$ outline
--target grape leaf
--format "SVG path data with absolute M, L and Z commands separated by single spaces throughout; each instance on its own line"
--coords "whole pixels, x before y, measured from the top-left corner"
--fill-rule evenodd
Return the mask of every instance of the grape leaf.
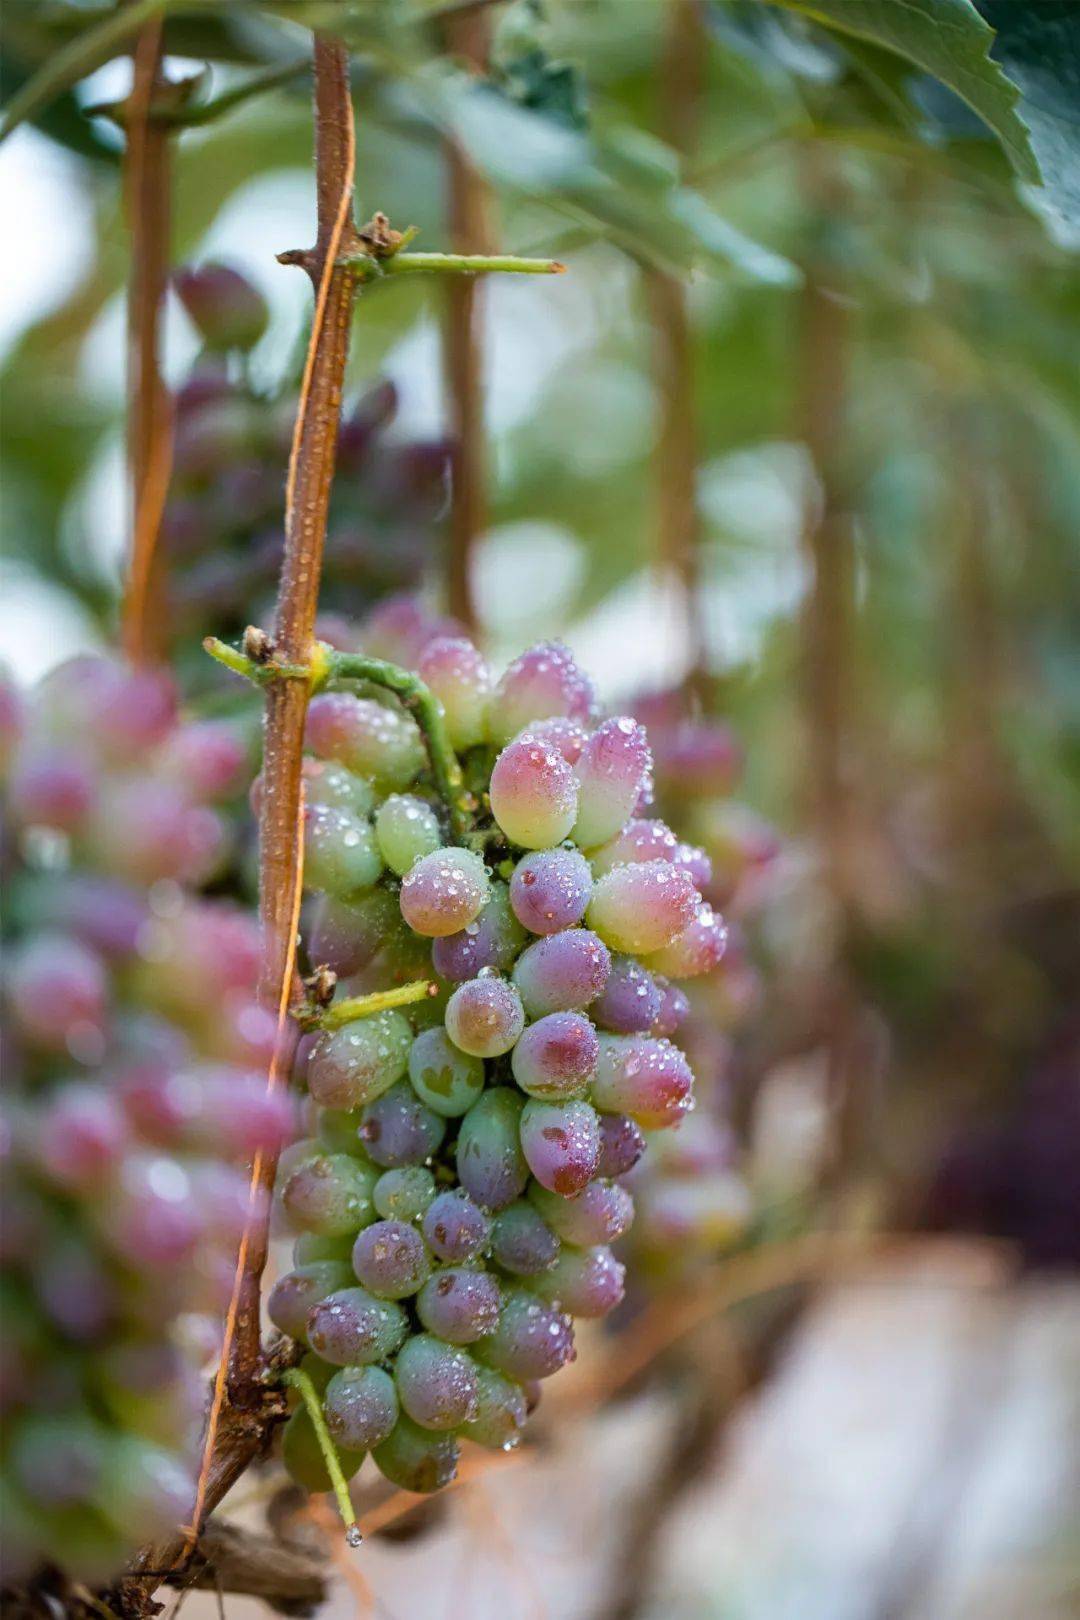
M 990 55 L 995 33 L 969 0 L 771 0 L 822 25 L 884 47 L 904 57 L 948 86 L 997 134 L 1020 178 L 1038 185 L 1041 174 L 1029 131 L 1020 110 L 1021 91 Z M 1011 13 L 1023 13 L 1026 7 L 1009 0 L 1000 8 Z M 1057 0 L 1049 0 L 1049 9 L 1070 10 Z
M 1074 229 L 1080 226 L 1080 6 L 1057 0 L 979 0 L 980 11 L 996 32 L 992 53 L 1023 93 L 1021 106 L 1046 190 L 1043 210 Z

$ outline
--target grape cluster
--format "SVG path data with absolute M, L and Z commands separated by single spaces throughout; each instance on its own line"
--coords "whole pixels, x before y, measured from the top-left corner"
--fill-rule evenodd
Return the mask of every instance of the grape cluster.
M 225 857 L 228 838 L 224 807 L 248 776 L 246 750 L 226 724 L 181 721 L 169 680 L 98 658 L 81 658 L 56 669 L 27 699 L 6 684 L 0 691 L 4 791 L 2 853 L 6 892 L 0 1282 L 4 1325 L 0 1385 L 4 1437 L 0 1463 L 0 1541 L 5 1581 L 26 1581 L 45 1563 L 92 1584 L 114 1576 L 137 1545 L 190 1517 L 203 1398 L 202 1367 L 212 1353 L 248 1198 L 244 1163 L 258 1146 L 275 1149 L 293 1132 L 290 1102 L 266 1095 L 265 1068 L 275 1028 L 256 1002 L 259 933 L 248 913 L 194 892 Z
M 259 292 L 237 271 L 219 263 L 179 272 L 175 288 L 204 345 L 177 394 L 172 480 L 160 536 L 167 559 L 168 628 L 178 650 L 211 632 L 227 637 L 238 634 L 271 598 L 281 561 L 283 484 L 296 403 L 287 385 L 280 394 L 263 394 L 253 383 L 246 357 L 267 325 L 267 311 Z M 330 614 L 380 600 L 386 593 L 414 587 L 437 549 L 440 519 L 447 503 L 448 447 L 442 440 L 405 442 L 392 437 L 398 396 L 392 384 L 382 381 L 349 411 L 340 427 L 321 596 Z
M 379 691 L 323 693 L 312 701 L 307 729 L 305 946 L 311 963 L 331 968 L 349 997 L 424 978 L 434 993 L 412 1005 L 327 1021 L 303 1055 L 314 1133 L 284 1154 L 276 1197 L 295 1236 L 294 1267 L 274 1285 L 268 1308 L 275 1325 L 301 1343 L 347 1473 L 370 1451 L 385 1476 L 409 1490 L 434 1490 L 454 1476 L 459 1436 L 499 1449 L 516 1444 L 540 1382 L 574 1356 L 573 1317 L 600 1318 L 622 1299 L 623 1267 L 610 1248 L 631 1225 L 633 1201 L 622 1180 L 645 1151 L 645 1133 L 676 1125 L 692 1107 L 692 1070 L 672 1039 L 687 1004 L 676 981 L 709 970 L 724 953 L 725 926 L 698 891 L 710 876 L 707 858 L 640 814 L 650 795 L 650 756 L 644 727 L 625 716 L 597 720 L 592 688 L 564 646 L 546 643 L 522 654 L 496 683 L 475 646 L 460 636 L 423 637 L 415 624 L 419 674 L 438 699 L 477 806 L 474 830 L 454 841 L 430 782 L 424 738 L 408 711 Z M 288 1422 L 283 1451 L 290 1469 L 310 1489 L 328 1486 L 311 1421 L 301 1407 Z

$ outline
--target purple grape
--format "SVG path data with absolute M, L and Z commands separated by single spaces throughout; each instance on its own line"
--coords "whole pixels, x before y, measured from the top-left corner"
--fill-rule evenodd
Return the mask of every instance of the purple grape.
M 599 1051 L 599 1042 L 595 1029 L 587 1018 L 577 1012 L 559 1012 L 547 1015 L 526 1028 L 513 1050 L 511 1061 L 513 1075 L 521 1089 L 533 1097 L 551 1101 L 563 1100 L 581 1093 L 587 1085 L 595 1068 Z
M 492 1368 L 477 1366 L 477 1402 L 475 1416 L 461 1427 L 465 1437 L 488 1449 L 507 1451 L 514 1448 L 520 1441 L 528 1411 L 526 1396 L 521 1386 Z
M 639 1125 L 627 1115 L 606 1113 L 600 1115 L 599 1125 L 600 1135 L 600 1155 L 597 1167 L 597 1178 L 610 1179 L 627 1174 L 641 1159 L 646 1147 L 645 1136 Z
M 73 939 L 57 934 L 41 933 L 16 950 L 7 970 L 7 1000 L 16 1028 L 29 1043 L 46 1051 L 70 1054 L 83 1062 L 99 1061 L 103 1049 L 108 983 L 104 965 L 97 955 Z
M 116 1096 L 103 1088 L 72 1083 L 52 1095 L 38 1127 L 38 1154 L 44 1170 L 60 1185 L 75 1188 L 89 1188 L 114 1172 L 130 1140 L 123 1108 Z
M 444 1027 L 434 1027 L 424 1031 L 416 1037 L 409 1055 L 409 1077 L 414 1090 L 426 1105 L 445 1117 L 456 1117 L 465 1113 L 476 1101 L 484 1087 L 484 1065 L 481 1059 L 464 1052 L 452 1042 Z
M 514 967 L 512 980 L 519 990 L 525 1010 L 532 1019 L 559 1011 L 579 1010 L 592 1003 L 605 988 L 611 969 L 611 955 L 600 938 L 589 929 L 576 928 L 538 940 L 522 953 Z
M 377 1297 L 398 1300 L 417 1293 L 428 1277 L 431 1267 L 430 1258 L 422 1238 L 414 1227 L 405 1222 L 396 1220 L 380 1220 L 360 1232 L 356 1239 L 352 1254 L 353 1269 L 359 1282 Z
M 492 1334 L 477 1344 L 477 1352 L 486 1363 L 513 1379 L 542 1379 L 552 1375 L 575 1356 L 573 1327 L 569 1318 L 525 1289 L 512 1289 L 505 1294 L 498 1326 Z
M 472 642 L 465 638 L 441 636 L 430 641 L 419 658 L 418 667 L 421 677 L 442 704 L 452 747 L 460 751 L 468 749 L 483 741 L 492 680 L 487 664 Z
M 240 349 L 247 350 L 254 346 L 266 330 L 269 314 L 265 300 L 248 279 L 230 266 L 219 263 L 208 263 L 195 267 L 188 267 L 175 273 L 174 283 L 181 302 L 209 348 L 216 350 Z
M 515 985 L 497 977 L 482 975 L 461 985 L 453 992 L 446 1007 L 445 1024 L 448 1037 L 461 1051 L 480 1058 L 493 1058 L 511 1050 L 521 1034 L 525 1020 L 521 997 Z
M 498 1320 L 501 1296 L 498 1284 L 490 1273 L 457 1267 L 435 1272 L 424 1284 L 417 1297 L 417 1313 L 423 1326 L 438 1338 L 457 1345 L 469 1344 L 494 1330 Z
M 516 916 L 523 926 L 534 934 L 547 936 L 571 926 L 583 918 L 592 888 L 592 876 L 588 864 L 578 850 L 555 849 L 535 852 L 519 860 L 511 879 L 509 889 L 510 902 Z
M 371 1194 L 376 1177 L 370 1169 L 345 1153 L 333 1153 L 309 1158 L 288 1175 L 282 1186 L 281 1203 L 294 1228 L 315 1232 L 323 1236 L 343 1236 L 358 1229 L 372 1218 Z
M 723 921 L 706 902 L 702 902 L 688 925 L 667 945 L 650 957 L 650 965 L 666 976 L 678 979 L 699 976 L 713 970 L 723 958 L 727 943 L 727 929 Z
M 444 979 L 456 984 L 475 977 L 485 968 L 509 972 L 527 936 L 512 912 L 507 885 L 494 880 L 490 887 L 490 895 L 478 917 L 462 931 L 435 939 L 432 946 L 432 960 L 435 970 Z
M 489 897 L 489 882 L 487 870 L 481 857 L 473 852 L 459 848 L 445 848 L 421 857 L 411 866 L 402 882 L 400 900 L 402 916 L 414 931 L 426 937 L 442 937 L 460 932 L 477 918 Z
M 521 1121 L 522 1151 L 532 1173 L 541 1186 L 568 1198 L 579 1192 L 595 1175 L 599 1157 L 599 1123 L 595 1110 L 585 1101 L 572 1101 L 556 1104 L 531 1100 L 526 1104 Z
M 491 1228 L 489 1218 L 463 1189 L 457 1188 L 438 1193 L 424 1215 L 421 1228 L 426 1242 L 438 1259 L 445 1262 L 458 1263 L 474 1260 L 488 1243 Z
M 632 957 L 618 956 L 613 958 L 611 974 L 601 995 L 591 1006 L 591 1017 L 602 1027 L 612 1032 L 624 1034 L 643 1033 L 651 1029 L 660 1015 L 663 1005 L 663 994 L 653 975 Z
M 350 976 L 366 968 L 395 930 L 401 928 L 400 911 L 396 898 L 380 887 L 350 904 L 323 893 L 314 899 L 305 933 L 310 958 L 313 963 L 328 966 L 341 977 Z
M 402 1307 L 396 1302 L 378 1299 L 361 1286 L 339 1289 L 315 1305 L 308 1316 L 307 1339 L 312 1348 L 323 1360 L 338 1366 L 357 1366 L 386 1360 L 400 1347 L 408 1332 L 408 1320 Z
M 398 1354 L 394 1370 L 394 1378 L 402 1408 L 409 1417 L 424 1428 L 442 1431 L 454 1429 L 474 1415 L 477 1401 L 477 1379 L 476 1368 L 467 1352 L 426 1333 L 409 1337 Z
M 688 873 L 669 862 L 658 860 L 620 866 L 605 874 L 596 882 L 587 914 L 588 923 L 612 950 L 638 954 L 654 953 L 670 943 L 692 920 L 699 898 Z
M 446 1122 L 444 1118 L 422 1104 L 407 1081 L 400 1081 L 364 1109 L 359 1134 L 369 1156 L 376 1164 L 384 1168 L 399 1168 L 411 1165 L 423 1165 L 436 1153 L 445 1134 Z
M 489 732 L 494 743 L 505 743 L 532 722 L 563 716 L 579 722 L 589 719 L 594 703 L 592 684 L 576 664 L 568 648 L 559 643 L 546 642 L 528 649 L 510 664 L 497 684 L 490 703 Z
M 346 693 L 331 693 L 317 695 L 309 705 L 305 737 L 308 748 L 320 758 L 336 760 L 358 776 L 368 778 L 383 790 L 401 790 L 409 787 L 423 768 L 426 758 L 419 730 L 409 715 L 370 699 L 358 698 Z
M 72 834 L 81 826 L 95 800 L 96 788 L 93 770 L 88 762 L 70 751 L 54 748 L 39 751 L 18 760 L 9 782 L 9 800 L 14 818 L 25 825 L 47 827 Z
M 574 840 L 584 848 L 592 848 L 615 836 L 632 815 L 651 767 L 651 757 L 644 728 L 633 718 L 622 716 L 604 720 L 589 739 L 574 769 L 579 782 L 578 815 L 573 831 Z
M 556 1265 L 533 1283 L 534 1290 L 544 1299 L 575 1317 L 596 1318 L 604 1316 L 620 1303 L 624 1295 L 625 1266 L 616 1259 L 609 1248 L 601 1245 L 585 1249 L 564 1248 Z
M 690 1009 L 690 1005 L 687 995 L 680 987 L 665 980 L 658 980 L 661 990 L 661 1005 L 650 1031 L 652 1035 L 659 1037 L 671 1037 L 683 1022 Z
M 536 850 L 549 848 L 568 836 L 577 816 L 578 786 L 572 770 L 558 750 L 551 744 L 524 733 L 504 747 L 492 770 L 489 792 L 492 812 L 498 825 L 510 843 Z
M 385 1171 L 378 1179 L 373 1190 L 373 1201 L 376 1212 L 383 1218 L 401 1221 L 416 1221 L 422 1218 L 436 1198 L 435 1180 L 430 1171 L 417 1165 Z
M 403 1413 L 388 1439 L 373 1449 L 374 1459 L 383 1475 L 400 1488 L 411 1492 L 425 1494 L 439 1490 L 452 1481 L 456 1475 L 459 1449 L 456 1439 L 449 1433 L 437 1433 L 420 1427 Z
M 350 1285 L 353 1279 L 351 1267 L 345 1262 L 325 1260 L 298 1266 L 278 1279 L 271 1291 L 267 1303 L 267 1311 L 271 1322 L 291 1338 L 305 1344 L 308 1317 L 313 1307 L 331 1294 Z
M 605 1035 L 600 1038 L 600 1054 L 591 1092 L 592 1100 L 600 1111 L 628 1114 L 646 1129 L 661 1129 L 677 1122 L 692 1106 L 693 1077 L 684 1054 L 667 1040 L 650 1037 Z
M 190 1176 L 176 1160 L 147 1154 L 129 1155 L 123 1162 L 118 1184 L 112 1187 L 109 1203 L 101 1211 L 103 1227 L 117 1251 L 135 1267 L 152 1275 L 156 1268 L 164 1271 L 189 1262 L 202 1234 L 202 1222 Z
M 517 1276 L 530 1277 L 548 1269 L 553 1265 L 560 1251 L 560 1240 L 545 1222 L 532 1204 L 520 1199 L 508 1206 L 494 1218 L 491 1228 L 491 1253 L 494 1260 L 501 1268 Z
M 529 1197 L 547 1224 L 566 1242 L 581 1247 L 613 1243 L 629 1229 L 634 1217 L 634 1202 L 629 1192 L 617 1182 L 593 1181 L 573 1198 L 563 1197 L 534 1183 L 529 1189 Z
M 517 1091 L 506 1087 L 496 1087 L 485 1092 L 462 1120 L 456 1151 L 456 1163 L 459 1181 L 471 1198 L 485 1210 L 498 1211 L 514 1201 L 524 1190 L 528 1177 L 528 1169 L 520 1146 L 520 1123 L 525 1101 Z
M 358 1368 L 346 1367 L 332 1376 L 323 1395 L 323 1407 L 328 1431 L 336 1446 L 359 1453 L 381 1444 L 391 1434 L 399 1415 L 399 1401 L 393 1378 L 381 1368 L 371 1365 Z
M 321 1035 L 311 1053 L 308 1064 L 308 1083 L 311 1094 L 325 1108 L 349 1110 L 374 1101 L 397 1083 L 406 1072 L 413 1036 L 411 1027 L 401 1011 L 388 1009 Z

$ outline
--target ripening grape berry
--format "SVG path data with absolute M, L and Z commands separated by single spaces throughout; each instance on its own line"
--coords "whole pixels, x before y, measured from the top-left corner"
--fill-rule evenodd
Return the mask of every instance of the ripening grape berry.
M 420 1221 L 437 1196 L 434 1178 L 430 1171 L 417 1165 L 384 1171 L 376 1182 L 373 1191 L 373 1203 L 377 1214 L 383 1218 L 401 1221 Z
M 591 1006 L 590 1014 L 597 1024 L 609 1031 L 622 1034 L 645 1033 L 652 1029 L 663 1008 L 663 994 L 653 975 L 632 957 L 618 956 L 612 959 L 612 970 L 602 993 Z
M 298 1266 L 278 1279 L 271 1291 L 267 1303 L 267 1312 L 272 1323 L 290 1337 L 305 1344 L 308 1315 L 313 1307 L 331 1294 L 350 1285 L 354 1280 L 351 1267 L 346 1261 L 322 1260 Z
M 658 860 L 620 866 L 600 877 L 595 884 L 586 916 L 588 924 L 612 950 L 639 954 L 659 951 L 679 934 L 692 919 L 698 898 L 689 874 L 669 862 Z
M 525 1393 L 521 1386 L 494 1369 L 477 1365 L 477 1398 L 474 1416 L 461 1427 L 465 1437 L 486 1448 L 505 1451 L 511 1449 L 519 1443 L 528 1412 Z
M 354 1238 L 351 1233 L 343 1236 L 329 1237 L 311 1232 L 302 1232 L 295 1238 L 292 1249 L 293 1269 L 325 1261 L 340 1262 L 348 1266 L 351 1280 L 351 1255 Z
M 617 866 L 661 859 L 675 862 L 680 843 L 673 831 L 661 820 L 649 818 L 636 818 L 628 821 L 615 836 L 600 846 L 590 851 L 589 862 L 595 877 L 600 877 Z
M 325 894 L 316 895 L 310 911 L 306 935 L 310 958 L 314 963 L 327 966 L 341 977 L 349 976 L 366 968 L 379 951 L 402 925 L 396 897 L 380 887 L 352 901 L 346 902 Z
M 359 1366 L 386 1360 L 401 1346 L 408 1332 L 408 1320 L 402 1307 L 393 1301 L 379 1299 L 362 1287 L 346 1287 L 328 1296 L 313 1307 L 308 1317 L 307 1337 L 312 1349 L 324 1360 L 338 1366 Z
M 490 1219 L 461 1187 L 439 1192 L 424 1214 L 421 1229 L 426 1242 L 437 1258 L 445 1262 L 460 1263 L 475 1259 L 488 1243 L 491 1227 Z
M 510 903 L 519 922 L 534 935 L 549 935 L 578 923 L 584 915 L 592 889 L 592 875 L 589 865 L 579 851 L 566 848 L 533 852 L 519 861 L 510 880 L 509 891 Z
M 706 902 L 702 902 L 689 923 L 675 938 L 649 958 L 650 965 L 663 975 L 677 979 L 695 977 L 711 971 L 723 958 L 727 943 L 727 930 L 723 921 Z
M 320 1445 L 306 1408 L 301 1407 L 294 1411 L 283 1426 L 281 1444 L 283 1462 L 291 1478 L 304 1489 L 312 1493 L 330 1491 L 332 1484 Z M 364 1454 L 362 1450 L 353 1451 L 338 1447 L 338 1456 L 344 1476 L 348 1479 L 357 1472 L 363 1462 Z
M 623 716 L 606 719 L 590 736 L 574 769 L 579 784 L 578 814 L 573 833 L 576 843 L 585 848 L 592 848 L 615 836 L 633 813 L 650 770 L 651 760 L 645 729 L 632 718 Z
M 532 1097 L 553 1101 L 567 1099 L 583 1092 L 595 1068 L 599 1051 L 598 1036 L 590 1020 L 578 1012 L 557 1012 L 543 1017 L 526 1028 L 512 1051 L 511 1068 L 518 1085 Z
M 369 1157 L 376 1164 L 386 1169 L 425 1164 L 439 1148 L 446 1131 L 446 1119 L 421 1103 L 408 1081 L 400 1081 L 364 1108 L 359 1135 Z
M 492 812 L 498 825 L 510 842 L 528 849 L 547 849 L 557 844 L 569 835 L 577 815 L 578 785 L 571 768 L 556 747 L 526 732 L 518 736 L 502 750 L 492 770 L 489 793 Z
M 209 348 L 214 350 L 251 349 L 258 341 L 268 325 L 269 312 L 264 298 L 247 278 L 224 263 L 206 263 L 196 267 L 187 267 L 174 274 L 174 285 L 181 302 Z
M 418 859 L 439 849 L 443 839 L 438 819 L 428 802 L 413 795 L 392 794 L 382 804 L 375 815 L 375 832 L 382 857 L 388 867 L 399 876 L 404 876 Z
M 8 784 L 9 801 L 13 817 L 24 826 L 42 826 L 69 833 L 75 833 L 87 816 L 96 799 L 96 785 L 91 764 L 72 751 L 53 748 L 20 755 L 16 760 Z
M 617 1260 L 608 1247 L 597 1245 L 587 1249 L 564 1248 L 553 1268 L 536 1279 L 532 1286 L 543 1299 L 576 1317 L 595 1318 L 604 1316 L 620 1303 L 624 1294 L 625 1266 Z
M 669 1037 L 673 1035 L 688 1014 L 690 1007 L 688 997 L 681 987 L 664 980 L 657 980 L 661 990 L 661 1005 L 649 1032 L 656 1037 Z
M 497 977 L 482 975 L 457 987 L 450 997 L 445 1011 L 445 1027 L 450 1040 L 463 1052 L 479 1058 L 494 1058 L 510 1050 L 521 1035 L 525 1020 L 521 997 L 514 985 Z
M 492 880 L 488 899 L 476 919 L 459 932 L 436 939 L 432 947 L 432 964 L 440 977 L 452 983 L 460 983 L 476 977 L 485 967 L 502 973 L 509 972 L 526 939 L 525 931 L 512 912 L 507 885 Z
M 654 750 L 657 775 L 675 790 L 688 796 L 706 798 L 721 796 L 729 792 L 741 766 L 740 749 L 732 731 L 723 723 L 706 719 L 680 720 L 673 728 L 659 728 L 654 735 Z
M 305 734 L 307 745 L 320 759 L 334 759 L 359 776 L 368 778 L 376 787 L 387 791 L 408 788 L 425 765 L 425 753 L 420 733 L 410 715 L 368 698 L 358 698 L 346 693 L 325 693 L 317 695 L 309 706 Z
M 564 716 L 556 716 L 545 720 L 529 722 L 527 729 L 530 736 L 554 746 L 570 766 L 576 764 L 588 739 L 589 733 L 585 726 L 577 721 Z
M 563 1197 L 534 1183 L 529 1190 L 529 1197 L 547 1224 L 566 1242 L 579 1247 L 613 1243 L 629 1229 L 634 1217 L 634 1202 L 629 1192 L 617 1182 L 592 1181 L 574 1198 Z
M 595 1174 L 599 1157 L 599 1122 L 595 1110 L 585 1101 L 548 1103 L 530 1099 L 523 1111 L 521 1122 L 522 1151 L 531 1172 L 541 1186 L 568 1198 L 579 1192 Z
M 397 1357 L 394 1368 L 394 1379 L 402 1408 L 412 1420 L 427 1429 L 442 1430 L 454 1429 L 474 1415 L 477 1397 L 477 1376 L 475 1366 L 467 1352 L 444 1342 L 427 1332 L 407 1338 Z
M 489 734 L 493 743 L 504 744 L 532 722 L 560 716 L 580 722 L 589 719 L 594 703 L 593 685 L 576 664 L 568 648 L 559 643 L 547 642 L 530 648 L 511 663 L 496 685 L 489 707 Z
M 118 1162 L 131 1140 L 124 1112 L 119 1099 L 102 1087 L 72 1083 L 51 1094 L 36 1132 L 37 1156 L 45 1172 L 61 1186 L 89 1188 L 114 1173 Z
M 375 833 L 370 824 L 347 811 L 329 806 L 309 806 L 304 811 L 304 879 L 312 889 L 321 890 L 340 899 L 348 899 L 370 889 L 382 873 L 383 859 Z
M 526 1289 L 511 1289 L 505 1293 L 499 1322 L 494 1332 L 478 1343 L 474 1351 L 482 1361 L 513 1379 L 543 1379 L 555 1373 L 574 1356 L 574 1339 L 572 1323 L 568 1317 Z
M 558 1011 L 579 1010 L 591 1004 L 605 988 L 611 969 L 611 955 L 602 940 L 589 929 L 575 928 L 537 941 L 524 950 L 515 964 L 512 976 L 526 1012 L 534 1020 Z
M 417 667 L 421 677 L 442 704 L 451 745 L 457 750 L 464 751 L 483 741 L 492 682 L 491 674 L 486 662 L 471 641 L 463 637 L 441 636 L 429 641 L 419 658 Z
M 358 1234 L 352 1253 L 353 1270 L 359 1282 L 378 1298 L 401 1299 L 417 1293 L 430 1274 L 431 1262 L 425 1243 L 416 1228 L 406 1222 L 384 1219 L 374 1223 Z
M 294 1228 L 332 1237 L 354 1232 L 369 1221 L 372 1215 L 371 1195 L 376 1177 L 370 1168 L 346 1154 L 332 1153 L 308 1158 L 289 1174 L 282 1185 L 281 1203 Z
M 410 868 L 402 882 L 400 900 L 402 916 L 415 932 L 426 937 L 440 937 L 456 933 L 465 928 L 477 918 L 489 896 L 489 880 L 483 858 L 471 851 L 459 848 L 445 848 L 420 857 Z
M 62 935 L 41 933 L 16 950 L 7 968 L 6 999 L 18 1032 L 33 1046 L 59 1053 L 66 1051 L 84 1063 L 100 1059 L 108 996 L 108 979 L 101 958 L 75 940 Z
M 312 1097 L 325 1107 L 342 1110 L 353 1109 L 373 1101 L 391 1088 L 406 1072 L 413 1036 L 412 1028 L 402 1013 L 394 1009 L 389 1009 L 321 1034 L 311 1052 L 308 1064 L 308 1084 Z
M 424 1104 L 445 1117 L 456 1117 L 465 1113 L 476 1101 L 484 1087 L 484 1067 L 482 1059 L 464 1052 L 450 1040 L 445 1028 L 438 1026 L 421 1032 L 416 1038 L 409 1053 L 408 1068 L 409 1078 L 414 1090 Z
M 399 1417 L 399 1400 L 393 1378 L 381 1368 L 369 1365 L 362 1367 L 347 1367 L 335 1373 L 327 1385 L 323 1397 L 323 1406 L 328 1432 L 337 1447 L 359 1454 L 382 1443 L 391 1433 Z
M 494 1211 L 502 1210 L 523 1192 L 528 1178 L 528 1169 L 520 1146 L 520 1123 L 525 1102 L 520 1093 L 508 1087 L 496 1087 L 486 1091 L 462 1120 L 456 1150 L 456 1166 L 460 1183 L 482 1210 Z
M 418 1295 L 416 1305 L 419 1320 L 427 1330 L 441 1340 L 460 1345 L 470 1344 L 494 1330 L 498 1321 L 501 1297 L 497 1282 L 489 1272 L 458 1267 L 437 1271 L 425 1282 Z
M 214 801 L 231 798 L 244 783 L 249 751 L 241 733 L 234 725 L 225 721 L 205 720 L 183 724 L 165 741 L 160 768 L 162 772 L 200 801 Z
M 348 1154 L 366 1162 L 366 1155 L 359 1137 L 359 1128 L 362 1121 L 362 1113 L 358 1110 L 335 1110 L 322 1108 L 318 1111 L 317 1138 L 323 1149 L 330 1153 Z
M 531 1277 L 550 1268 L 555 1262 L 560 1250 L 560 1241 L 532 1204 L 525 1200 L 517 1200 L 497 1214 L 491 1224 L 491 1255 L 497 1265 L 516 1276 Z
M 693 1077 L 684 1054 L 668 1040 L 642 1036 L 600 1036 L 600 1053 L 591 1091 L 593 1101 L 599 1110 L 628 1114 L 646 1129 L 660 1129 L 676 1123 L 691 1107 Z
M 376 806 L 376 794 L 371 782 L 366 778 L 355 774 L 337 761 L 318 759 L 309 755 L 304 758 L 302 770 L 306 805 L 318 805 L 347 811 L 362 820 L 370 816 Z M 252 788 L 252 808 L 255 815 L 259 813 L 262 779 L 260 774 Z
M 431 1493 L 450 1483 L 456 1475 L 459 1447 L 452 1433 L 434 1432 L 419 1426 L 403 1413 L 386 1441 L 373 1448 L 372 1454 L 382 1474 L 399 1488 L 422 1494 Z
M 627 1174 L 640 1160 L 645 1151 L 646 1141 L 641 1127 L 628 1116 L 620 1114 L 602 1113 L 599 1118 L 600 1152 L 596 1173 L 598 1178 L 611 1179 Z
M 680 841 L 672 858 L 675 864 L 687 870 L 700 893 L 712 882 L 713 873 L 712 862 L 705 850 L 696 845 Z

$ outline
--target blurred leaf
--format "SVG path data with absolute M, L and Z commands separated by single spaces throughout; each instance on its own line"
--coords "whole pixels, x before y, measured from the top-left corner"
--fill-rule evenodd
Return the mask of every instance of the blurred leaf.
M 1057 0 L 1027 0 L 1021 5 L 1012 0 L 979 0 L 980 11 L 997 33 L 992 53 L 1023 93 L 1021 107 L 1048 196 L 1048 210 L 1073 227 L 1080 226 L 1080 7 Z

